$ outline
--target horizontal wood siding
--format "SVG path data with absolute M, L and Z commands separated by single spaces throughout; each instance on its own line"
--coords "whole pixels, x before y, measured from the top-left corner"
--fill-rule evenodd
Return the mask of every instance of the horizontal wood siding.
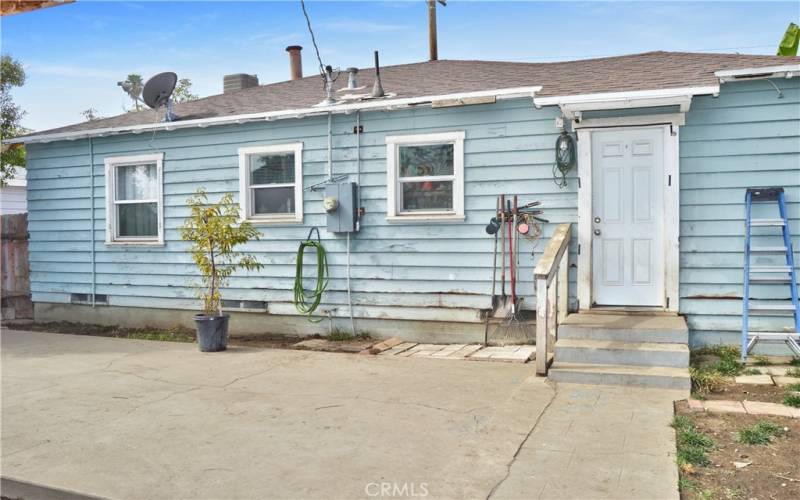
M 566 190 L 557 189 L 552 178 L 555 108 L 535 110 L 529 98 L 495 104 L 445 109 L 422 109 L 363 113 L 360 143 L 362 206 L 367 210 L 351 246 L 351 280 L 356 317 L 480 322 L 479 310 L 490 307 L 493 241 L 483 229 L 494 212 L 496 196 L 502 193 L 519 194 L 522 201 L 541 200 L 550 223 L 535 248 L 523 238 L 521 243 L 519 292 L 533 305 L 532 269 L 555 224 L 576 220 L 576 199 L 574 178 Z M 238 147 L 303 142 L 303 182 L 306 187 L 326 179 L 327 143 L 327 117 L 312 118 L 94 139 L 94 166 L 90 165 L 88 140 L 31 146 L 29 153 L 29 190 L 32 286 L 34 301 L 67 302 L 71 293 L 90 293 L 92 277 L 91 246 L 94 237 L 96 294 L 108 294 L 110 305 L 197 308 L 193 286 L 196 273 L 178 230 L 189 213 L 185 200 L 201 185 L 215 198 L 225 192 L 238 193 Z M 465 130 L 465 222 L 386 222 L 386 135 Z M 104 157 L 164 151 L 165 246 L 154 248 L 105 246 Z M 261 226 L 262 240 L 248 244 L 243 250 L 255 252 L 265 267 L 259 272 L 239 273 L 232 278 L 225 299 L 269 301 L 269 312 L 290 314 L 296 249 L 311 226 L 326 226 L 321 192 L 305 192 L 303 225 Z M 332 280 L 321 307 L 334 310 L 334 316 L 348 316 L 346 286 L 347 266 L 345 237 L 320 230 L 328 255 Z M 333 116 L 333 172 L 356 180 L 358 138 L 353 132 L 356 115 Z M 90 191 L 92 170 L 94 174 L 94 228 L 90 227 L 91 210 Z M 313 275 L 313 265 L 308 265 L 307 275 Z
M 800 263 L 800 78 L 772 80 L 782 89 L 783 97 L 779 98 L 774 88 L 765 81 L 756 81 L 724 84 L 719 97 L 695 97 L 680 133 L 681 236 L 680 309 L 699 342 L 735 341 L 741 329 L 744 231 L 744 197 L 746 187 L 781 186 L 785 189 L 796 263 Z M 752 297 L 789 299 L 789 288 L 785 285 L 757 285 L 752 287 Z M 772 330 L 792 325 L 791 318 L 759 318 L 751 320 L 753 329 Z M 764 207 L 755 206 L 754 217 L 779 217 L 771 204 L 769 214 Z M 757 256 L 752 260 L 757 266 L 777 262 L 773 257 Z

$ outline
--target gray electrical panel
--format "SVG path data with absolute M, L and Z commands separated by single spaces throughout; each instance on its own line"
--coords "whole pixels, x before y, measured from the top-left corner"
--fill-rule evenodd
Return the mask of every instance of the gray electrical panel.
M 358 218 L 357 195 L 358 185 L 354 182 L 343 182 L 327 185 L 325 189 L 325 198 L 324 202 L 327 213 L 327 231 L 335 233 L 343 233 L 356 231 Z M 332 209 L 331 205 L 336 205 Z M 332 200 L 336 200 L 335 204 Z

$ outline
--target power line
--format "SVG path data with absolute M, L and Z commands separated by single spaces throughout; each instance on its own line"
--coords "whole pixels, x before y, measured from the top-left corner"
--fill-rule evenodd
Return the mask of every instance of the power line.
M 321 59 L 319 50 L 311 24 L 311 22 L 305 6 L 304 0 L 300 0 L 302 10 L 307 23 L 307 25 L 312 41 L 315 51 L 316 55 L 319 65 L 320 73 L 324 75 L 324 65 Z

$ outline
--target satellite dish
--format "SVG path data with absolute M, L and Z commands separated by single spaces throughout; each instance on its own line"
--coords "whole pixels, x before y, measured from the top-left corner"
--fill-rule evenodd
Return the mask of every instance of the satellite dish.
M 151 77 L 146 83 L 143 90 L 143 100 L 148 106 L 155 109 L 161 106 L 166 105 L 177 83 L 177 74 L 172 72 L 164 72 Z

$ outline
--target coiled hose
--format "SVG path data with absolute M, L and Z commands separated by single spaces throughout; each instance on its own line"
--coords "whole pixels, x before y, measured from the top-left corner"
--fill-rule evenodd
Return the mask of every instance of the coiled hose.
M 311 317 L 321 302 L 322 295 L 328 284 L 328 269 L 326 252 L 320 241 L 318 228 L 312 228 L 306 241 L 300 243 L 297 254 L 296 261 L 296 270 L 294 288 L 294 302 L 297 310 L 303 314 L 308 316 L 309 321 L 315 322 L 319 322 L 322 318 L 315 321 Z M 309 247 L 316 249 L 317 274 L 316 279 L 316 283 L 313 289 L 307 291 L 304 287 L 303 280 L 303 264 L 305 249 Z M 317 233 L 317 240 L 313 241 L 310 236 L 316 229 Z
M 563 130 L 556 141 L 555 150 L 555 163 L 553 167 L 553 171 L 554 183 L 560 188 L 566 187 L 567 183 L 567 173 L 571 170 L 574 165 L 575 159 L 575 143 L 573 137 Z

